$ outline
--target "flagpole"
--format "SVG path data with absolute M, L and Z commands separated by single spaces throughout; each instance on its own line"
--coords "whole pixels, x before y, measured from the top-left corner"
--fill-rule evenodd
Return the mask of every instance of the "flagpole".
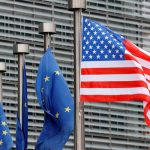
M 69 6 L 69 10 L 75 11 L 74 12 L 74 82 L 74 90 L 75 108 L 75 116 L 74 133 L 74 149 L 77 150 L 84 150 L 85 148 L 85 144 L 84 127 L 84 103 L 82 102 L 80 102 L 80 71 L 81 53 L 81 40 L 82 42 L 81 33 L 82 33 L 81 26 L 81 21 L 82 17 L 81 16 L 82 10 L 85 10 L 86 8 L 86 0 L 68 0 Z
M 25 60 L 25 54 L 29 54 L 29 46 L 28 44 L 24 44 L 20 43 L 21 44 L 14 44 L 13 51 L 14 54 L 18 55 L 18 115 L 20 122 L 22 128 L 22 96 L 23 92 L 22 94 L 23 88 L 23 68 Z
M 41 23 L 39 26 L 39 33 L 44 35 L 44 51 L 45 53 L 46 49 L 51 47 L 51 35 L 56 33 L 56 26 L 54 22 L 48 22 L 46 23 Z
M 0 62 L 0 102 L 2 102 L 2 75 L 5 71 L 6 73 L 6 64 L 4 62 Z

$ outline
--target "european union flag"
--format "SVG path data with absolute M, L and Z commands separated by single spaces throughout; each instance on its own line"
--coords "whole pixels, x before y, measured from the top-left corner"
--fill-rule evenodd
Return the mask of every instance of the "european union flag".
M 25 145 L 24 136 L 22 130 L 22 129 L 19 118 L 18 117 L 17 115 L 16 126 L 16 150 L 25 150 L 24 147 L 25 149 Z
M 13 147 L 13 143 L 12 138 L 10 134 L 6 119 L 5 114 L 3 110 L 1 103 L 0 105 L 0 150 L 8 150 L 12 148 Z
M 58 66 L 58 65 L 53 56 L 49 47 L 41 60 L 37 76 L 36 85 L 36 92 L 39 104 L 43 108 L 44 112 L 44 124 L 43 128 L 36 145 L 36 150 L 62 150 L 62 149 L 67 141 L 73 129 L 74 121 L 74 105 L 72 97 L 66 82 Z
M 17 116 L 17 120 L 16 133 L 16 150 L 26 150 L 27 148 L 28 131 L 28 106 L 27 91 L 27 83 L 26 72 L 26 68 L 24 64 L 23 73 L 23 81 L 22 96 L 22 126 L 21 128 L 20 122 Z

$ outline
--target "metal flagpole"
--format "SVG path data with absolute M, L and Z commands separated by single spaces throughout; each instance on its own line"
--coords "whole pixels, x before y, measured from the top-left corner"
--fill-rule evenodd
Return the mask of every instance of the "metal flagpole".
M 44 50 L 45 52 L 47 48 L 50 48 L 51 44 L 51 35 L 56 33 L 56 24 L 55 26 L 54 22 L 48 22 L 46 23 L 41 23 L 39 26 L 39 33 L 44 34 Z
M 48 23 L 43 23 L 39 24 L 39 33 L 44 35 L 44 52 L 46 52 L 47 48 L 50 48 L 51 46 L 51 35 L 56 33 L 56 26 L 54 22 L 46 22 Z
M 24 55 L 29 53 L 29 46 L 28 44 L 24 44 L 20 43 L 21 44 L 14 44 L 13 51 L 13 53 L 18 55 L 18 115 L 20 122 L 22 128 L 22 97 L 23 85 L 22 87 L 23 83 L 23 69 L 25 60 L 25 56 Z
M 0 102 L 2 102 L 2 73 L 6 72 L 6 64 L 4 62 L 0 62 Z
M 84 103 L 82 102 L 80 102 L 80 71 L 81 53 L 81 40 L 82 42 L 81 35 L 82 31 L 81 30 L 81 21 L 82 17 L 81 16 L 82 10 L 85 10 L 86 8 L 86 0 L 68 0 L 69 5 L 69 9 L 74 11 L 74 76 L 74 89 L 75 107 L 75 116 L 74 133 L 74 144 L 75 150 L 83 150 L 85 149 L 85 145 L 84 128 Z

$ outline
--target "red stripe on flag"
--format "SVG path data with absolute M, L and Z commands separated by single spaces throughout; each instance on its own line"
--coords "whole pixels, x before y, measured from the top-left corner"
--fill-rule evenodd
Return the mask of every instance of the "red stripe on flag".
M 141 81 L 122 81 L 120 82 L 116 81 L 112 82 L 114 81 L 110 82 L 112 81 L 108 82 L 81 82 L 81 88 L 123 88 L 138 87 L 146 87 L 147 89 L 147 84 L 145 82 Z
M 145 74 L 150 75 L 150 69 L 143 67 L 142 67 L 144 71 Z
M 148 61 L 150 61 L 150 56 L 147 55 L 139 50 L 138 47 L 137 47 L 132 43 L 128 40 L 124 40 L 124 42 L 123 42 L 127 50 L 132 54 L 137 57 L 144 59 Z
M 137 62 L 138 62 L 137 59 L 133 56 L 129 54 L 125 54 L 125 60 L 133 60 Z
M 147 101 L 149 100 L 149 96 L 142 94 L 135 94 L 129 95 L 125 94 L 127 95 L 80 95 L 80 101 L 89 102 L 110 102 L 125 101 L 130 101 L 137 100 L 141 101 L 145 100 Z M 137 98 L 138 96 L 138 100 Z
M 150 125 L 150 120 L 148 116 L 148 114 L 147 114 L 150 109 L 150 102 L 148 102 L 144 108 L 144 112 L 145 122 L 146 122 L 149 127 Z
M 86 75 L 90 74 L 88 75 L 94 74 L 92 75 L 97 74 L 137 74 L 135 73 L 139 74 L 143 74 L 143 72 L 140 68 L 134 67 L 130 67 L 126 68 L 83 68 L 81 69 L 81 73 L 82 75 Z

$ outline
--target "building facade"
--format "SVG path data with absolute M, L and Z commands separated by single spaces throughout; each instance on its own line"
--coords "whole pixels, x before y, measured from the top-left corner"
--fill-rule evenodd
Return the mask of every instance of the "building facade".
M 73 43 L 73 13 L 68 10 L 68 0 L 0 0 L 0 61 L 6 62 L 7 70 L 3 77 L 3 104 L 14 141 L 15 141 L 15 123 L 17 108 L 17 56 L 13 56 L 13 44 L 19 42 L 28 43 L 30 46 L 30 54 L 26 56 L 28 88 L 29 110 L 29 129 L 28 150 L 33 150 L 43 124 L 43 112 L 38 105 L 35 90 L 35 81 L 40 58 L 41 58 L 44 50 L 43 47 L 43 35 L 39 35 L 38 28 L 39 23 L 44 22 L 55 21 L 57 34 L 52 36 L 52 46 L 53 53 L 57 61 L 73 95 L 74 74 L 73 63 L 73 54 L 74 50 Z M 85 103 L 85 136 L 86 150 L 148 150 L 150 146 L 150 129 L 145 124 L 143 117 L 143 106 L 142 102 L 136 101 L 131 102 L 111 103 Z M 145 50 L 150 51 L 150 4 L 149 0 L 87 0 L 87 10 L 82 14 L 96 20 L 107 26 L 116 32 L 128 38 L 134 43 Z M 64 150 L 73 150 L 73 136 L 71 136 Z

